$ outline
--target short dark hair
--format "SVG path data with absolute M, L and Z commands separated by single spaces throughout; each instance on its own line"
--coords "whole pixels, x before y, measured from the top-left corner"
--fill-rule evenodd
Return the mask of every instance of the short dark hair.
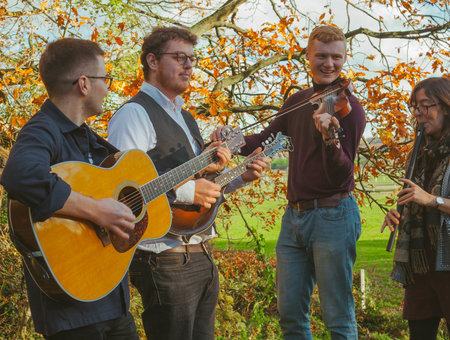
M 173 40 L 183 40 L 187 42 L 192 43 L 192 45 L 196 45 L 197 41 L 197 36 L 186 29 L 173 26 L 171 27 L 166 27 L 163 26 L 159 27 L 155 27 L 150 34 L 144 37 L 140 59 L 143 67 L 143 71 L 145 80 L 148 80 L 149 67 L 146 60 L 147 55 L 150 53 L 154 54 L 159 59 L 160 53 L 164 52 L 164 49 L 168 41 Z
M 328 25 L 322 25 L 314 28 L 310 34 L 309 37 L 307 46 L 310 47 L 313 40 L 317 40 L 323 43 L 327 43 L 335 41 L 342 41 L 346 44 L 346 38 L 343 32 L 338 28 L 334 26 Z
M 73 38 L 62 38 L 48 44 L 40 59 L 39 66 L 39 72 L 42 80 L 50 97 L 65 94 L 69 92 L 74 80 L 81 75 L 76 73 L 87 71 L 82 70 L 83 67 L 88 68 L 97 61 L 98 56 L 103 56 L 104 52 L 97 43 L 92 41 Z

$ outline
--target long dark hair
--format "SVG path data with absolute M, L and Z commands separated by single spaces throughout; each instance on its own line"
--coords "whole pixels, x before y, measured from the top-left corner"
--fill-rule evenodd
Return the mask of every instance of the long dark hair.
M 439 103 L 443 110 L 448 113 L 444 117 L 444 122 L 443 131 L 450 131 L 450 79 L 442 77 L 432 77 L 421 81 L 414 88 L 411 94 L 409 101 L 409 105 L 416 105 L 415 101 L 417 92 L 423 88 L 427 97 L 435 99 L 435 101 Z M 418 126 L 416 130 L 417 132 Z

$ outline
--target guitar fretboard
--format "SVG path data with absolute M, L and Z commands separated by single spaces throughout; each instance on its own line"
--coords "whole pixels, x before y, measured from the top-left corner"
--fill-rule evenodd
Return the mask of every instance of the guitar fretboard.
M 217 153 L 217 147 L 207 151 L 160 176 L 140 187 L 143 196 L 146 204 L 177 186 L 218 160 Z

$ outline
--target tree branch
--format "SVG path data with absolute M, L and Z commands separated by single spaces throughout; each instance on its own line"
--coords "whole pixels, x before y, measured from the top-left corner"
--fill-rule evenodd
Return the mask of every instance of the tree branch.
M 442 25 L 435 26 L 427 28 L 416 30 L 402 31 L 398 31 L 376 32 L 362 27 L 352 31 L 345 33 L 346 38 L 350 38 L 355 36 L 359 34 L 364 34 L 364 35 L 381 39 L 397 38 L 408 39 L 415 39 L 427 37 L 435 33 L 445 33 L 450 27 L 450 20 L 448 22 Z
M 229 0 L 224 4 L 212 14 L 206 17 L 191 27 L 190 30 L 193 33 L 197 35 L 201 35 L 217 25 L 222 23 L 227 17 L 237 9 L 237 7 L 241 5 L 248 0 Z
M 303 51 L 292 54 L 276 55 L 263 60 L 261 60 L 249 67 L 244 71 L 240 73 L 224 79 L 218 82 L 217 83 L 212 91 L 219 91 L 227 87 L 242 81 L 256 72 L 264 68 L 276 63 L 289 59 L 289 55 L 293 59 L 300 60 L 304 54 L 304 49 Z

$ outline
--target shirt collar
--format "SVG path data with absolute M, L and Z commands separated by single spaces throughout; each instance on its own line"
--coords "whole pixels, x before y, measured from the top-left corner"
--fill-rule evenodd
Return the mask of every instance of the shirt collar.
M 48 114 L 52 117 L 56 124 L 63 133 L 72 132 L 80 127 L 77 125 L 64 114 L 50 99 L 46 99 L 40 110 Z M 83 122 L 82 126 L 86 124 Z
M 181 112 L 181 108 L 184 104 L 184 99 L 180 96 L 176 96 L 174 103 L 156 87 L 152 85 L 145 81 L 142 84 L 142 85 L 140 90 L 150 96 L 167 112 L 172 112 L 176 109 L 176 112 Z

